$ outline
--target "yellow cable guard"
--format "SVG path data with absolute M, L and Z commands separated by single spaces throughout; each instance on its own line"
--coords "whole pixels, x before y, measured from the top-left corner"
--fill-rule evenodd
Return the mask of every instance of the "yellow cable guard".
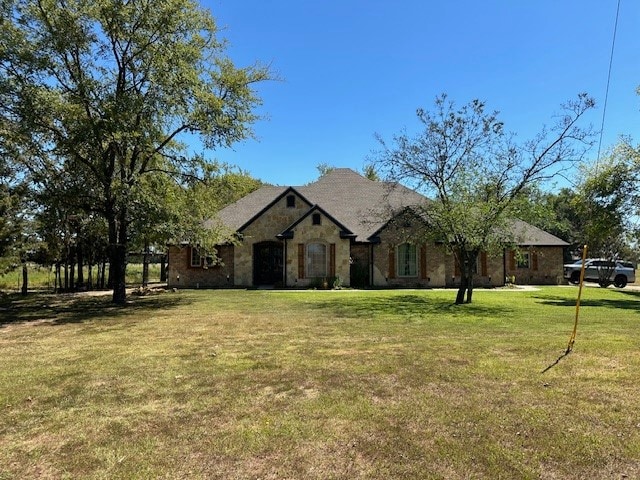
M 587 245 L 584 245 L 583 248 L 582 261 L 580 277 L 579 288 L 578 295 L 576 303 L 576 310 L 574 326 L 572 334 L 570 338 L 566 352 L 566 355 L 572 351 L 576 336 L 579 315 L 580 303 L 583 285 L 585 269 L 586 258 L 587 250 Z

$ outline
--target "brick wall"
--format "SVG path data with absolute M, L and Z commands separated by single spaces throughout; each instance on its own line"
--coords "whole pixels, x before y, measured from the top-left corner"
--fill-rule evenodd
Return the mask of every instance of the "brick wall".
M 563 267 L 563 247 L 533 247 L 520 249 L 522 253 L 528 253 L 529 257 L 529 265 L 518 267 L 518 257 L 515 251 L 511 250 L 506 252 L 506 276 L 515 277 L 515 284 L 528 284 L 553 285 L 562 283 Z
M 191 246 L 173 246 L 169 247 L 167 278 L 168 287 L 196 288 L 219 287 L 230 287 L 234 285 L 234 245 L 224 245 L 217 247 L 216 256 L 221 260 L 222 264 L 206 268 L 200 267 L 191 267 Z

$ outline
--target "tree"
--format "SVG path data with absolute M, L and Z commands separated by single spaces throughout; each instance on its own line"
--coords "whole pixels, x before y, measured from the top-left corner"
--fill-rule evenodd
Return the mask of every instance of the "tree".
M 370 180 L 375 181 L 380 181 L 380 177 L 373 164 L 368 164 L 364 166 L 363 171 L 363 176 Z
M 628 254 L 630 240 L 636 236 L 634 221 L 640 212 L 638 201 L 638 189 L 640 182 L 638 175 L 638 166 L 633 149 L 629 150 L 629 144 L 621 143 L 613 149 L 609 155 L 599 161 L 597 165 L 585 166 L 576 201 L 579 216 L 584 220 L 584 243 L 589 246 L 590 255 L 610 260 L 612 267 L 610 271 L 601 270 L 601 285 L 607 285 L 614 261 Z
M 138 184 L 139 191 L 135 196 L 136 200 L 133 205 L 132 238 L 131 243 L 134 248 L 143 250 L 143 287 L 148 279 L 148 254 L 150 247 L 162 252 L 169 241 L 187 241 L 213 252 L 215 245 L 225 241 L 228 233 L 210 220 L 215 213 L 225 206 L 248 194 L 260 186 L 261 182 L 251 177 L 248 173 L 217 162 L 210 162 L 199 178 L 190 178 L 178 184 L 172 181 L 165 175 L 154 173 L 146 176 Z
M 28 213 L 28 202 L 32 199 L 25 178 L 20 176 L 14 165 L 10 161 L 10 148 L 4 138 L 0 136 L 0 272 L 12 270 L 21 264 L 22 276 L 22 282 L 21 291 L 23 295 L 27 295 L 28 283 L 27 258 L 30 252 L 34 248 L 35 240 L 32 217 Z
M 319 176 L 322 177 L 334 170 L 335 170 L 336 167 L 324 162 L 317 165 L 316 168 L 319 172 Z
M 18 217 L 20 200 L 20 196 L 12 172 L 6 163 L 0 166 L 0 257 L 2 257 L 15 240 L 19 232 L 19 222 Z M 4 160 L 0 155 L 0 162 L 4 162 Z
M 472 301 L 474 267 L 481 251 L 490 251 L 515 242 L 514 233 L 510 228 L 510 221 L 514 216 L 514 208 L 527 188 L 550 178 L 582 158 L 591 143 L 591 132 L 580 127 L 579 121 L 586 111 L 594 106 L 594 101 L 585 94 L 563 106 L 563 113 L 552 128 L 545 128 L 531 140 L 521 145 L 515 144 L 513 135 L 506 134 L 497 112 L 487 112 L 484 103 L 479 100 L 473 100 L 459 109 L 443 94 L 436 98 L 433 112 L 418 108 L 417 115 L 423 129 L 415 138 L 405 132 L 395 135 L 390 145 L 378 136 L 382 148 L 375 163 L 392 179 L 405 184 L 432 199 L 422 213 L 427 220 L 433 236 L 444 244 L 453 254 L 461 273 L 461 283 L 456 298 L 456 304 Z
M 539 188 L 532 188 L 522 198 L 522 208 L 516 208 L 515 213 L 517 217 L 571 244 L 564 250 L 564 257 L 565 263 L 569 263 L 580 251 L 585 242 L 585 231 L 587 219 L 583 216 L 580 207 L 580 194 L 577 186 L 574 188 L 564 187 L 555 192 L 545 191 Z
M 133 0 L 59 1 L 51 0 L 8 0 L 0 4 L 2 23 L 0 30 L 0 115 L 19 151 L 18 157 L 30 168 L 44 170 L 52 165 L 76 175 L 90 188 L 94 209 L 104 217 L 108 226 L 110 271 L 114 281 L 113 302 L 124 303 L 126 258 L 129 239 L 132 207 L 141 178 L 153 172 L 161 172 L 176 178 L 199 171 L 198 157 L 184 155 L 189 135 L 199 135 L 207 148 L 225 147 L 252 135 L 250 125 L 258 118 L 253 109 L 261 103 L 253 88 L 254 84 L 269 78 L 268 69 L 257 65 L 238 69 L 224 54 L 224 43 L 217 39 L 216 25 L 209 12 L 192 0 Z

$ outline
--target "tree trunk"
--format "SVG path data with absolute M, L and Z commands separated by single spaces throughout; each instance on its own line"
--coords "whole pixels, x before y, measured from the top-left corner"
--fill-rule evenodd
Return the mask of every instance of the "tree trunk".
M 109 272 L 109 278 L 112 283 L 113 293 L 112 301 L 116 304 L 122 305 L 126 303 L 126 277 L 127 237 L 126 210 L 124 205 L 118 215 L 113 214 L 108 220 L 109 226 L 109 261 L 110 265 Z
M 83 253 L 83 249 L 81 244 L 77 244 L 77 260 L 78 270 L 77 281 L 76 286 L 81 290 L 84 286 L 84 277 L 83 266 L 84 262 Z
M 142 287 L 148 287 L 149 277 L 149 244 L 148 239 L 145 238 L 144 245 L 143 258 Z
M 64 291 L 68 291 L 69 287 L 69 273 L 68 256 L 66 260 L 65 258 L 64 271 Z
M 465 274 L 461 271 L 461 283 L 458 290 L 455 303 L 459 305 L 464 303 L 464 299 L 465 293 L 467 289 L 467 279 Z
M 93 266 L 91 261 L 89 261 L 88 264 L 88 271 L 87 286 L 87 290 L 92 290 L 93 288 Z
M 75 259 L 75 250 L 73 250 L 71 255 L 70 270 L 69 286 L 70 290 L 75 290 L 76 285 L 75 282 L 75 266 L 76 268 Z
M 107 260 L 106 258 L 103 258 L 101 264 L 99 286 L 100 290 L 105 288 L 105 286 L 106 266 Z
M 472 303 L 473 287 L 473 272 L 470 272 L 467 283 L 467 292 L 466 303 Z
M 466 250 L 462 247 L 454 251 L 454 261 L 456 262 L 458 269 L 460 273 L 460 285 L 457 292 L 455 303 L 457 305 L 464 304 L 464 297 L 466 292 L 468 279 L 467 277 L 466 258 Z
M 109 289 L 113 289 L 114 287 L 114 274 L 112 264 L 113 260 L 112 255 L 113 255 L 112 251 L 113 247 L 112 248 L 111 242 L 108 248 L 108 261 L 109 265 L 106 282 L 106 288 Z M 117 239 L 116 242 L 117 244 Z
M 26 262 L 22 262 L 22 281 L 21 294 L 26 297 L 28 290 L 28 273 L 27 266 Z
M 54 290 L 54 293 L 60 293 L 62 290 L 62 284 L 61 267 L 61 263 L 56 261 L 55 268 Z
M 165 282 L 167 281 L 166 262 L 166 254 L 162 254 L 164 255 L 161 255 L 160 276 L 160 280 L 161 282 Z
M 461 278 L 461 282 L 457 294 L 455 303 L 459 305 L 465 303 L 472 303 L 474 266 L 476 265 L 479 252 L 460 249 L 454 259 L 458 262 Z M 466 294 L 466 301 L 465 298 L 465 292 Z

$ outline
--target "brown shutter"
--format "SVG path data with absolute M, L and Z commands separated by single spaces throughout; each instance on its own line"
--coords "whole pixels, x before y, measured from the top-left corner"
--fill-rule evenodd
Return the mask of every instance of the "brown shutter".
M 487 276 L 487 253 L 483 251 L 480 255 L 481 255 L 481 276 Z
M 391 279 L 395 279 L 396 275 L 395 258 L 395 249 L 392 245 L 389 248 L 389 267 L 388 278 Z
M 457 276 L 461 276 L 461 271 L 459 263 L 459 259 L 457 258 L 455 254 L 453 255 L 454 265 L 454 276 L 459 277 Z M 459 257 L 461 257 L 461 255 L 459 252 Z
M 301 243 L 299 244 L 298 245 L 298 278 L 303 279 L 305 276 L 305 245 Z
M 539 270 L 538 269 L 538 256 L 536 252 L 534 251 L 531 252 L 532 265 L 532 269 L 535 271 Z
M 516 265 L 515 252 L 514 250 L 510 250 L 509 253 L 509 269 L 512 271 L 516 269 Z
M 427 260 L 426 255 L 427 253 L 426 244 L 423 244 L 420 249 L 420 275 L 421 279 L 427 279 Z
M 329 245 L 329 277 L 335 277 L 336 273 L 336 245 L 337 244 L 333 243 Z

